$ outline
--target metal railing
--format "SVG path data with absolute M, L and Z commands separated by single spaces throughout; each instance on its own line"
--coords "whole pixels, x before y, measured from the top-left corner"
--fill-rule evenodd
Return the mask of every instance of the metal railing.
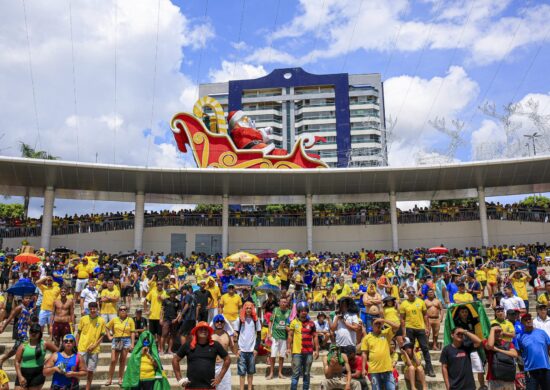
M 109 216 L 100 221 L 94 220 L 54 220 L 52 227 L 52 235 L 58 235 L 79 234 L 134 229 L 134 215 L 125 216 Z M 236 227 L 283 227 L 306 226 L 306 218 L 305 213 L 297 213 L 273 214 L 257 212 L 230 213 L 229 220 L 229 226 Z M 389 210 L 340 213 L 314 211 L 313 219 L 313 226 L 366 225 L 390 224 L 390 215 Z M 473 208 L 450 212 L 444 212 L 437 210 L 410 211 L 398 213 L 398 224 L 431 223 L 473 221 L 479 220 L 479 211 Z M 222 214 L 209 214 L 185 213 L 181 214 L 159 215 L 145 215 L 144 222 L 144 227 L 179 226 L 196 226 L 213 227 L 222 226 Z M 489 220 L 498 220 L 546 223 L 550 222 L 550 212 L 541 210 L 537 211 L 529 210 L 509 210 L 499 211 L 491 209 L 486 212 Z M 34 221 L 32 226 L 6 226 L 0 225 L 0 238 L 32 237 L 41 235 L 41 221 Z

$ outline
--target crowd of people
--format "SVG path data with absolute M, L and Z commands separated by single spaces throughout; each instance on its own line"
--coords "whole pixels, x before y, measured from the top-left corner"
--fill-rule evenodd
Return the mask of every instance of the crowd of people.
M 96 252 L 86 254 L 37 252 L 40 262 L 31 265 L 1 254 L 0 287 L 4 292 L 0 298 L 0 334 L 11 324 L 14 344 L 0 358 L 0 368 L 14 358 L 15 387 L 40 390 L 51 376 L 52 389 L 75 390 L 81 381 L 88 390 L 99 381 L 93 377 L 99 366 L 101 343 L 110 342 L 110 360 L 105 387 L 117 383 L 124 388 L 167 389 L 171 378 L 186 389 L 231 389 L 231 364 L 236 364 L 240 388 L 252 390 L 259 356 L 267 356 L 267 381 L 277 378 L 292 389 L 311 389 L 312 378 L 325 389 L 394 389 L 403 386 L 427 389 L 428 377 L 436 377 L 435 351 L 439 351 L 442 378 L 447 389 L 550 389 L 550 319 L 548 315 L 550 281 L 545 268 L 550 246 L 539 244 L 445 250 L 438 255 L 425 248 L 395 252 L 361 250 L 354 253 L 287 253 L 263 258 L 233 262 L 216 255 L 194 254 L 188 256 L 137 253 L 120 256 Z M 311 373 L 314 360 L 322 361 L 322 374 Z M 529 293 L 536 302 L 536 316 L 529 309 Z M 27 284 L 32 290 L 16 294 L 14 289 Z M 10 382 L 5 372 L 0 370 L 0 385 Z M 167 356 L 171 356 L 172 371 L 166 371 Z M 292 363 L 290 377 L 284 366 L 285 361 Z
M 129 229 L 134 227 L 134 214 L 130 212 L 91 214 L 54 217 L 52 234 L 72 234 Z M 376 206 L 372 207 L 314 208 L 313 215 L 313 224 L 317 226 L 330 225 L 363 225 L 390 224 L 390 206 Z M 445 202 L 427 207 L 415 207 L 410 210 L 398 210 L 398 223 L 418 223 L 468 221 L 479 219 L 478 205 L 474 202 L 461 205 L 447 205 Z M 306 226 L 305 210 L 294 208 L 275 211 L 268 209 L 246 210 L 231 210 L 229 216 L 229 226 Z M 221 210 L 213 208 L 209 210 L 149 211 L 145 213 L 145 227 L 172 226 L 222 226 Z M 486 206 L 488 219 L 534 222 L 548 222 L 550 215 L 550 208 L 536 206 L 528 207 L 516 203 L 504 205 L 488 202 Z M 0 218 L 0 238 L 40 236 L 41 218 L 14 218 Z

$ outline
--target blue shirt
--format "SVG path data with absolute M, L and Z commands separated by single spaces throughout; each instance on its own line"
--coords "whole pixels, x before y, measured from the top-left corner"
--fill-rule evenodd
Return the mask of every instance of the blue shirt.
M 447 287 L 447 291 L 449 296 L 449 299 L 450 303 L 454 303 L 454 295 L 457 291 L 458 293 L 458 288 L 456 284 L 452 282 L 449 282 L 446 287 Z
M 525 367 L 525 371 L 530 371 L 538 369 L 550 369 L 550 363 L 548 353 L 548 348 L 550 345 L 550 338 L 546 332 L 540 329 L 534 329 L 530 332 L 525 332 L 517 338 L 519 347 L 520 347 Z

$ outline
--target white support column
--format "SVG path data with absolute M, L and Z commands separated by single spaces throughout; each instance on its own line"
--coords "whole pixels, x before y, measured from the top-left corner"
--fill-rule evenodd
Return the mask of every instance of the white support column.
M 487 210 L 485 202 L 485 192 L 483 187 L 479 187 L 478 190 L 479 213 L 480 219 L 481 231 L 482 241 L 482 245 L 488 247 L 489 245 L 488 229 L 487 222 Z
M 390 204 L 390 217 L 392 236 L 392 247 L 393 251 L 399 250 L 398 231 L 397 211 L 396 200 L 396 193 L 391 191 L 389 196 Z
M 134 229 L 134 250 L 139 251 L 143 251 L 143 245 L 144 223 L 144 216 L 145 196 L 143 191 L 137 191 L 135 199 L 135 206 Z
M 53 214 L 54 205 L 55 197 L 55 189 L 51 186 L 47 186 L 44 192 L 44 198 L 43 211 L 41 231 L 41 247 L 48 251 L 50 250 L 50 246 L 52 230 Z
M 312 195 L 308 194 L 305 198 L 306 202 L 306 227 L 307 235 L 306 233 L 307 241 L 307 250 L 313 253 L 313 214 L 312 199 Z
M 229 214 L 229 204 L 228 195 L 223 195 L 222 200 L 222 256 L 225 257 L 228 255 L 228 236 Z

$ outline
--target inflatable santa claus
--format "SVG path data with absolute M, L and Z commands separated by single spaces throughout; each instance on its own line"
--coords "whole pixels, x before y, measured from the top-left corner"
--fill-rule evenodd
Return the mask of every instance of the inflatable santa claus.
M 255 126 L 248 116 L 243 111 L 240 110 L 236 111 L 231 111 L 228 116 L 230 135 L 238 149 L 252 149 L 261 150 L 264 155 L 286 155 L 287 151 L 283 149 L 278 149 L 269 137 L 271 129 L 270 127 L 260 129 L 256 129 Z

